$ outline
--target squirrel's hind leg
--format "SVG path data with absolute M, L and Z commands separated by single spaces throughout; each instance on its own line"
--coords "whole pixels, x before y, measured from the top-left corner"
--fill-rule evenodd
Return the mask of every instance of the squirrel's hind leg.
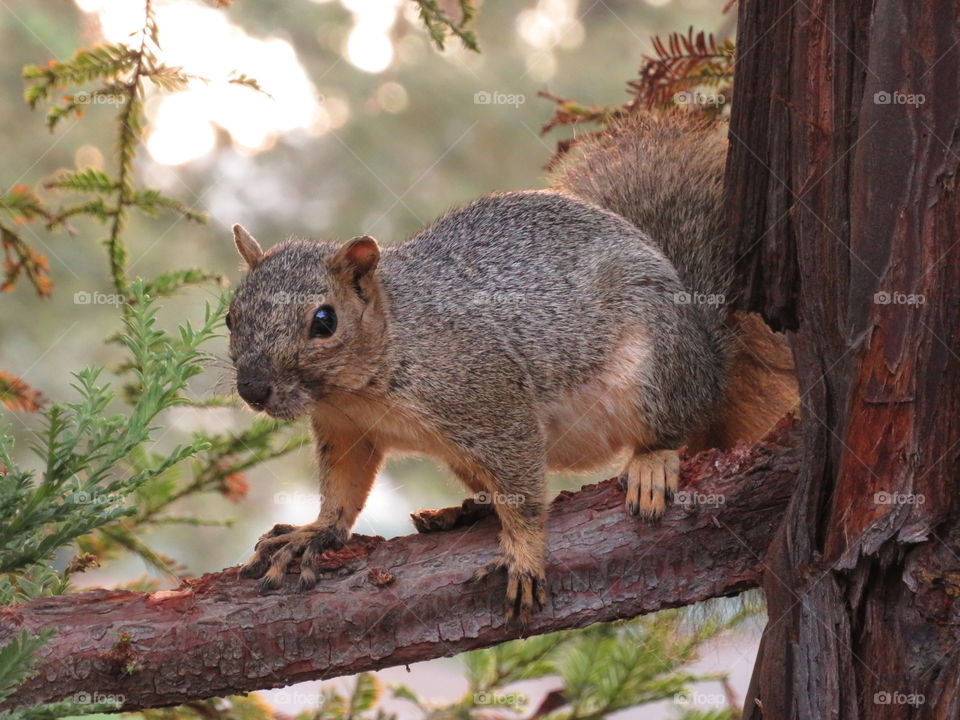
M 626 492 L 625 506 L 628 513 L 634 516 L 638 515 L 647 520 L 659 518 L 664 514 L 667 503 L 678 490 L 680 462 L 678 452 L 675 448 L 650 452 L 638 451 L 632 456 L 620 477 L 621 484 Z
M 469 503 L 478 508 L 486 507 L 496 512 L 501 525 L 499 550 L 491 561 L 477 569 L 471 580 L 479 581 L 496 574 L 505 573 L 507 582 L 504 610 L 507 621 L 516 619 L 525 625 L 533 613 L 545 606 L 548 596 L 545 572 L 545 555 L 546 541 L 545 462 L 542 444 L 534 422 L 512 434 L 508 429 L 511 425 L 505 421 L 502 427 L 487 427 L 486 443 L 480 452 L 466 452 L 450 464 L 458 476 L 471 489 L 482 488 Z

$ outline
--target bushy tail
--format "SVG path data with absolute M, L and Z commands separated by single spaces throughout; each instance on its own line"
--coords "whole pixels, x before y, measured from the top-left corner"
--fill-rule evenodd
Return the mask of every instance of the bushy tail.
M 722 184 L 727 143 L 721 128 L 688 111 L 650 115 L 636 113 L 604 133 L 578 143 L 560 165 L 553 182 L 554 189 L 577 196 L 627 218 L 655 241 L 677 270 L 688 291 L 725 299 L 717 304 L 698 305 L 699 314 L 727 361 L 725 398 L 702 434 L 690 440 L 689 448 L 730 447 L 737 441 L 756 442 L 787 412 L 796 412 L 799 400 L 789 344 L 783 336 L 773 332 L 759 317 L 727 310 L 733 304 L 732 253 L 725 236 Z
M 579 197 L 620 215 L 629 220 L 648 235 L 672 263 L 689 291 L 713 298 L 712 306 L 722 317 L 725 301 L 730 303 L 731 279 L 730 247 L 726 241 L 723 211 L 723 177 L 727 142 L 717 124 L 690 112 L 676 111 L 654 114 L 634 113 L 601 134 L 582 140 L 560 163 L 552 182 L 554 190 Z

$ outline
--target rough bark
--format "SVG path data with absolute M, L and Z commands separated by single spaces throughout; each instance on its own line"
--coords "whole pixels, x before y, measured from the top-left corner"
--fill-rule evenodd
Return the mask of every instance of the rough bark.
M 769 618 L 745 715 L 750 718 L 841 718 L 850 719 L 955 718 L 960 716 L 960 613 L 954 601 L 960 589 L 960 515 L 956 487 L 960 426 L 960 217 L 956 188 L 960 125 L 960 25 L 955 1 L 873 2 L 866 0 L 742 0 L 727 180 L 732 235 L 738 250 L 737 272 L 745 288 L 742 307 L 762 312 L 774 325 L 790 328 L 803 403 L 804 464 L 785 521 L 766 557 L 764 582 Z
M 798 441 L 792 423 L 785 421 L 757 446 L 701 453 L 683 464 L 683 490 L 661 522 L 647 525 L 624 513 L 622 493 L 615 479 L 559 496 L 550 509 L 547 573 L 553 597 L 526 629 L 504 625 L 502 608 L 505 580 L 465 585 L 475 568 L 490 559 L 496 550 L 496 522 L 491 518 L 462 530 L 392 539 L 358 537 L 342 551 L 328 554 L 330 572 L 310 594 L 296 594 L 296 577 L 288 576 L 282 590 L 260 597 L 252 581 L 238 580 L 234 568 L 185 582 L 179 589 L 147 593 L 97 590 L 0 609 L 0 646 L 16 632 L 54 626 L 59 631 L 42 654 L 38 674 L 21 685 L 5 705 L 16 706 L 80 695 L 115 695 L 130 710 L 338 676 L 443 656 L 516 638 L 622 618 L 741 592 L 760 583 L 760 562 L 795 485 Z

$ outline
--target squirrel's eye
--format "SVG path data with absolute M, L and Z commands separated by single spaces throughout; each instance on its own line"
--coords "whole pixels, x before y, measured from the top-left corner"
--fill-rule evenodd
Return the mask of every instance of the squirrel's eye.
M 230 312 L 227 312 L 225 316 L 225 324 L 228 330 L 232 330 L 232 323 L 231 316 Z
M 337 326 L 337 319 L 335 311 L 333 307 L 329 305 L 323 305 L 316 311 L 311 324 L 310 333 L 310 338 L 328 338 L 334 334 Z

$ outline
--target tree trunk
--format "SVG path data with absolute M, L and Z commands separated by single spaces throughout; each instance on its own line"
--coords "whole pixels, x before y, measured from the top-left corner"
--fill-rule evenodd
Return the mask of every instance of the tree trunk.
M 775 327 L 790 329 L 802 398 L 804 453 L 799 484 L 784 521 L 765 558 L 764 588 L 770 614 L 745 711 L 745 718 L 801 719 L 957 718 L 960 714 L 960 609 L 953 602 L 960 592 L 960 509 L 956 494 L 960 437 L 960 216 L 955 188 L 960 138 L 960 25 L 955 1 L 875 2 L 855 0 L 742 0 L 728 170 L 729 215 L 744 294 L 740 307 L 761 312 Z
M 389 540 L 359 537 L 338 553 L 327 553 L 329 571 L 311 593 L 297 594 L 295 577 L 289 575 L 280 591 L 260 597 L 254 581 L 237 579 L 235 569 L 208 575 L 173 590 L 148 593 L 100 590 L 33 601 L 29 604 L 0 608 L 0 648 L 21 630 L 59 629 L 42 652 L 37 674 L 19 686 L 5 708 L 71 697 L 98 699 L 112 696 L 131 710 L 327 678 L 448 655 L 514 638 L 627 617 L 741 592 L 758 584 L 762 570 L 759 559 L 773 536 L 795 483 L 798 461 L 796 433 L 786 421 L 756 447 L 702 453 L 682 465 L 684 491 L 659 524 L 646 524 L 623 511 L 623 494 L 615 479 L 561 496 L 552 505 L 549 526 L 547 577 L 553 593 L 548 604 L 525 628 L 505 625 L 502 612 L 505 578 L 474 584 L 464 582 L 497 551 L 497 523 L 491 518 L 466 529 Z

